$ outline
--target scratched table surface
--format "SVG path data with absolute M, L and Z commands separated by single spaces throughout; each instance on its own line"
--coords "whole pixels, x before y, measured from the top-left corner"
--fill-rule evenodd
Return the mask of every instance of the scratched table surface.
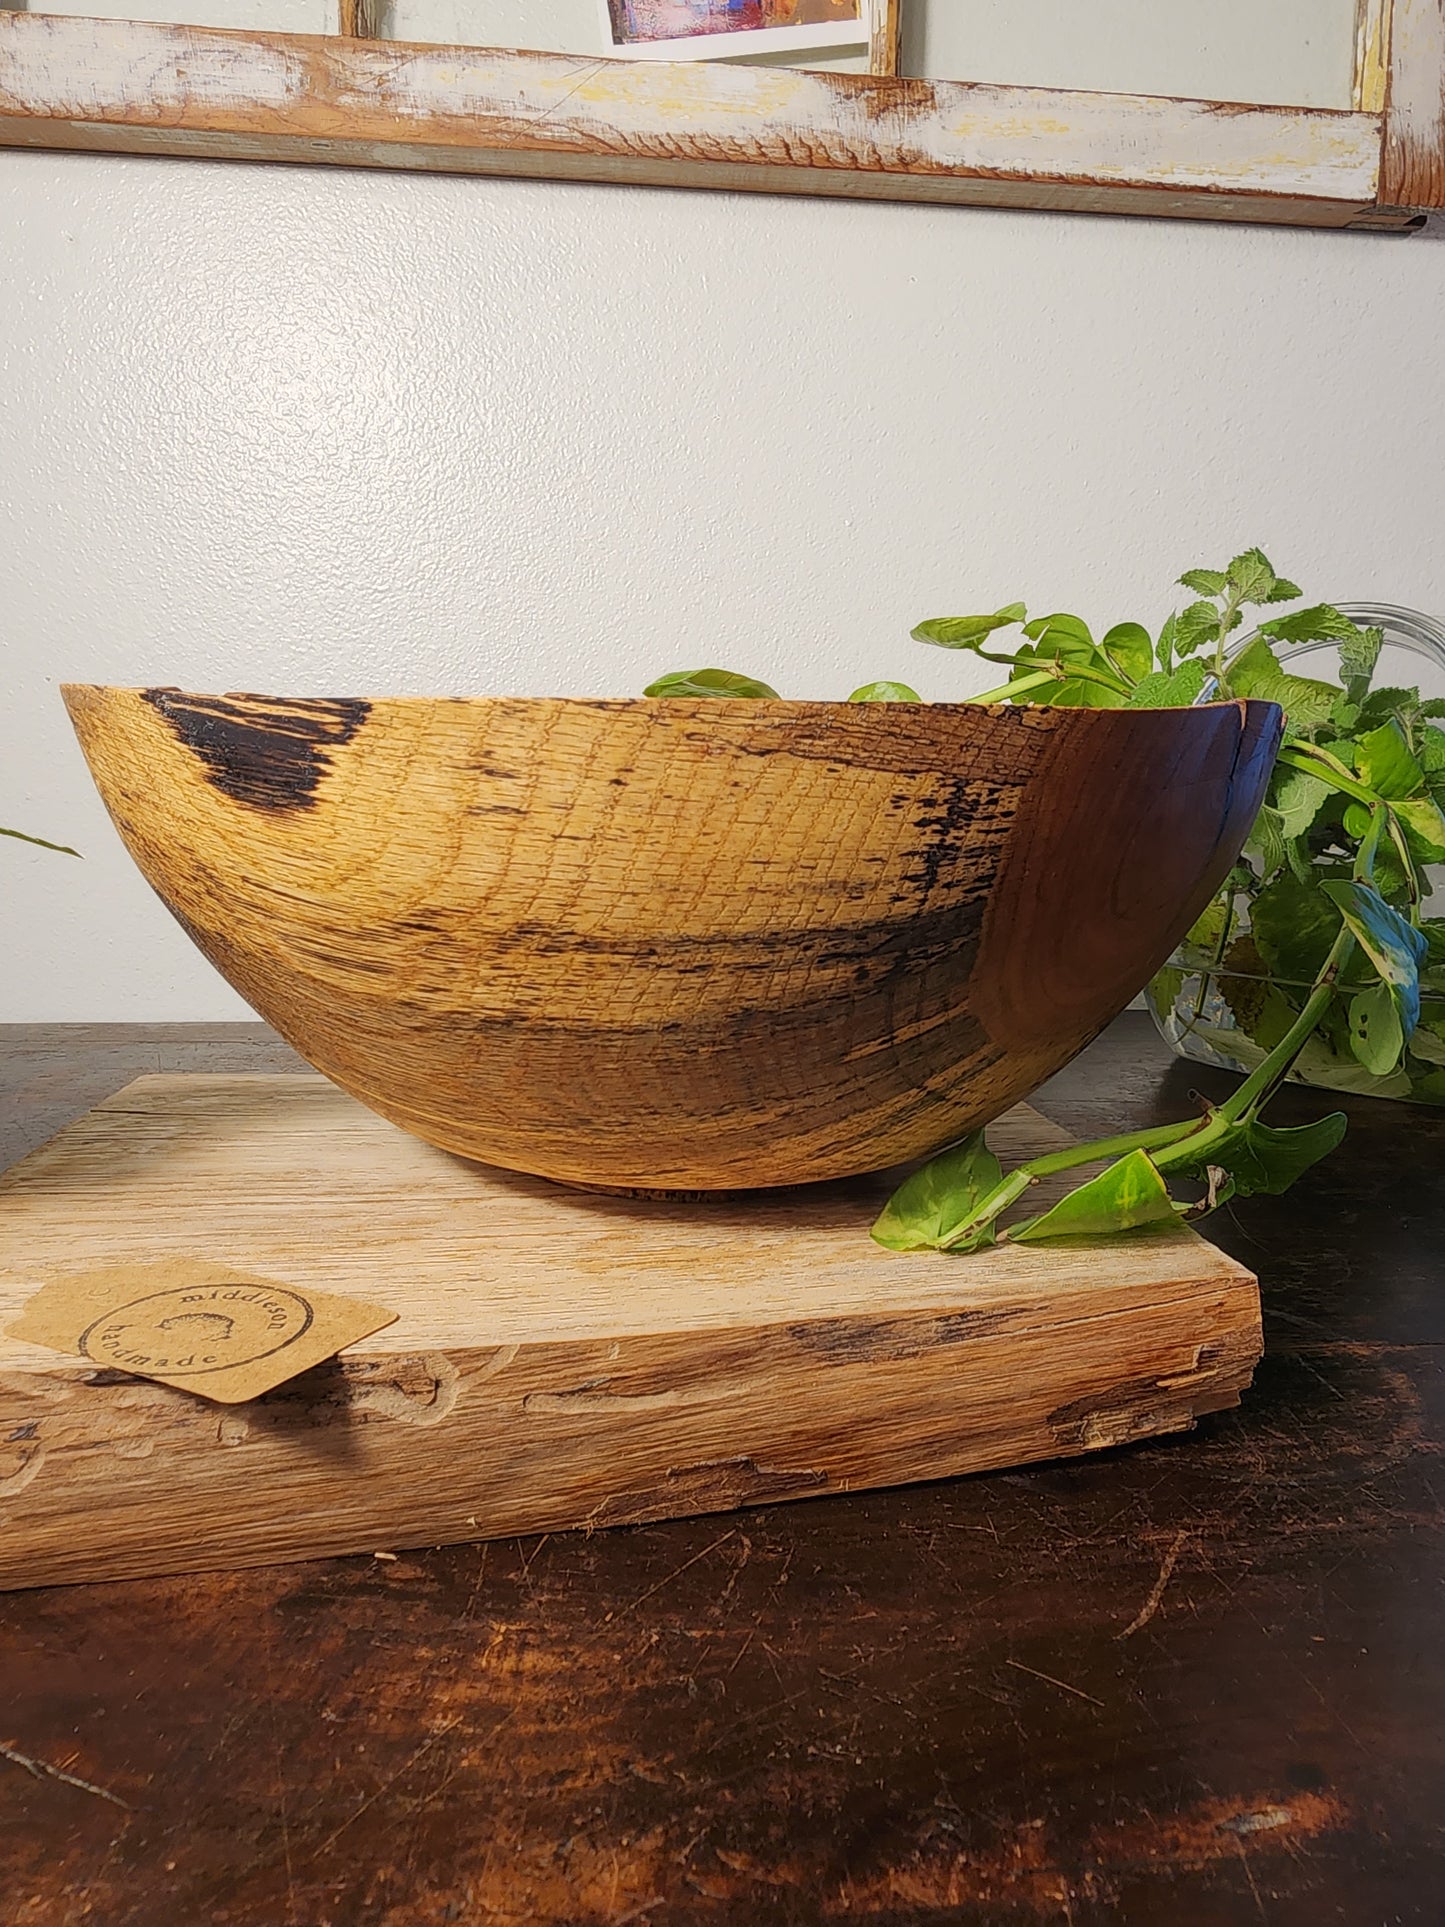
M 768 1927 L 775 1923 L 1107 1923 L 1378 1927 L 1445 1920 L 1445 1546 L 1438 1527 L 1445 1312 L 1445 1113 L 1352 1099 L 1348 1146 L 1286 1198 L 1253 1200 L 1214 1221 L 1217 1240 L 1262 1274 L 1268 1354 L 1240 1411 L 1207 1418 L 1193 1434 L 1020 1472 L 626 1529 L 196 1577 L 0 1595 L 0 1914 L 6 1926 L 410 1927 L 426 1923 Z M 0 1029 L 0 1151 L 13 1158 L 140 1071 L 296 1067 L 262 1026 Z M 1044 1092 L 1043 1107 L 1079 1134 L 1185 1114 L 1194 1090 L 1229 1082 L 1169 1061 L 1142 1017 L 1128 1016 Z M 1290 1091 L 1281 1119 L 1316 1114 L 1321 1094 Z

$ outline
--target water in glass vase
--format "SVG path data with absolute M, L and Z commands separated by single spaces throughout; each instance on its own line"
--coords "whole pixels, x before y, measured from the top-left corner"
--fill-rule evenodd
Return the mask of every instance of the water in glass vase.
M 1445 625 L 1417 612 L 1370 604 L 1339 604 L 1339 612 L 1382 639 L 1379 653 L 1364 681 L 1334 643 L 1310 642 L 1280 652 L 1291 675 L 1306 655 L 1315 658 L 1320 719 L 1308 736 L 1342 773 L 1392 799 L 1392 836 L 1379 865 L 1380 886 L 1404 909 L 1416 889 L 1422 898 L 1414 912 L 1430 949 L 1421 976 L 1420 1021 L 1407 1042 L 1383 1033 L 1395 1019 L 1380 1005 L 1378 980 L 1357 952 L 1359 984 L 1347 969 L 1337 997 L 1294 1067 L 1294 1080 L 1326 1088 L 1445 1105 L 1445 856 L 1440 809 L 1445 787 Z M 1366 812 L 1345 794 L 1298 771 L 1279 771 L 1244 856 L 1226 885 L 1149 987 L 1145 999 L 1161 1033 L 1180 1057 L 1244 1073 L 1254 1068 L 1294 1022 L 1340 925 L 1321 886 L 1347 876 L 1366 823 Z M 1238 657 L 1258 639 L 1251 636 L 1232 653 Z

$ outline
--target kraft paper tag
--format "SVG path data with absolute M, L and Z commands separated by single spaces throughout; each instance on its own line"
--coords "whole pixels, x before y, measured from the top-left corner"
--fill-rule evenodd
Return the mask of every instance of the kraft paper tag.
M 312 1368 L 347 1346 L 397 1321 L 396 1312 L 348 1297 L 275 1282 L 219 1264 L 180 1258 L 158 1263 L 108 1267 L 51 1278 L 7 1327 L 9 1335 L 226 1403 L 248 1401 Z

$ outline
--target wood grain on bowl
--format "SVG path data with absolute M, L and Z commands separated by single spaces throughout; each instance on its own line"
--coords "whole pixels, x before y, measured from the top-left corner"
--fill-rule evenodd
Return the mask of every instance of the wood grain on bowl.
M 1233 862 L 1266 786 L 1281 723 L 1277 707 L 1254 703 L 1159 711 L 763 702 L 380 698 L 364 702 L 74 686 L 64 695 L 101 794 L 139 867 L 206 955 L 308 1060 L 381 1114 L 445 1149 L 492 1164 L 575 1182 L 699 1189 L 787 1184 L 872 1170 L 922 1154 L 1006 1110 L 1084 1046 L 1160 966 Z

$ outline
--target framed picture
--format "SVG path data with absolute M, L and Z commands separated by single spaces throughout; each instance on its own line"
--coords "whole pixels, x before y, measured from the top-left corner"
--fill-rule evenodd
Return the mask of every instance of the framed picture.
M 799 20 L 818 0 L 753 0 L 768 24 L 758 29 L 717 0 L 631 0 L 622 31 L 643 33 L 679 21 L 696 31 L 665 41 L 622 43 L 611 57 L 615 0 L 603 33 L 595 0 L 568 0 L 587 20 L 587 53 L 375 40 L 377 0 L 335 0 L 343 30 L 337 37 L 21 10 L 0 0 L 0 147 L 281 162 L 970 206 L 1009 207 L 1408 233 L 1445 205 L 1445 0 L 1328 0 L 1337 85 L 1328 100 L 1294 100 L 1291 72 L 1303 97 L 1319 78 L 1313 51 L 1258 99 L 1244 79 L 1229 93 L 1150 93 L 939 77 L 897 78 L 900 17 L 905 4 L 925 33 L 970 11 L 957 0 L 866 0 L 847 19 Z M 813 72 L 794 40 L 843 29 L 855 47 L 868 24 L 868 72 Z M 759 67 L 737 58 L 749 37 L 788 34 L 784 65 Z M 1086 11 L 1077 0 L 1041 0 L 1066 21 Z M 58 0 L 86 8 L 133 8 L 138 0 Z M 263 0 L 206 0 L 241 13 Z M 1177 0 L 1179 19 L 1197 22 L 1199 7 Z M 988 0 L 997 13 L 1018 13 L 1018 0 Z M 559 0 L 522 0 L 556 17 Z M 681 78 L 678 52 L 700 58 Z
M 725 59 L 768 53 L 798 53 L 833 48 L 866 46 L 870 41 L 875 0 L 599 0 L 609 51 L 616 57 L 673 61 Z

